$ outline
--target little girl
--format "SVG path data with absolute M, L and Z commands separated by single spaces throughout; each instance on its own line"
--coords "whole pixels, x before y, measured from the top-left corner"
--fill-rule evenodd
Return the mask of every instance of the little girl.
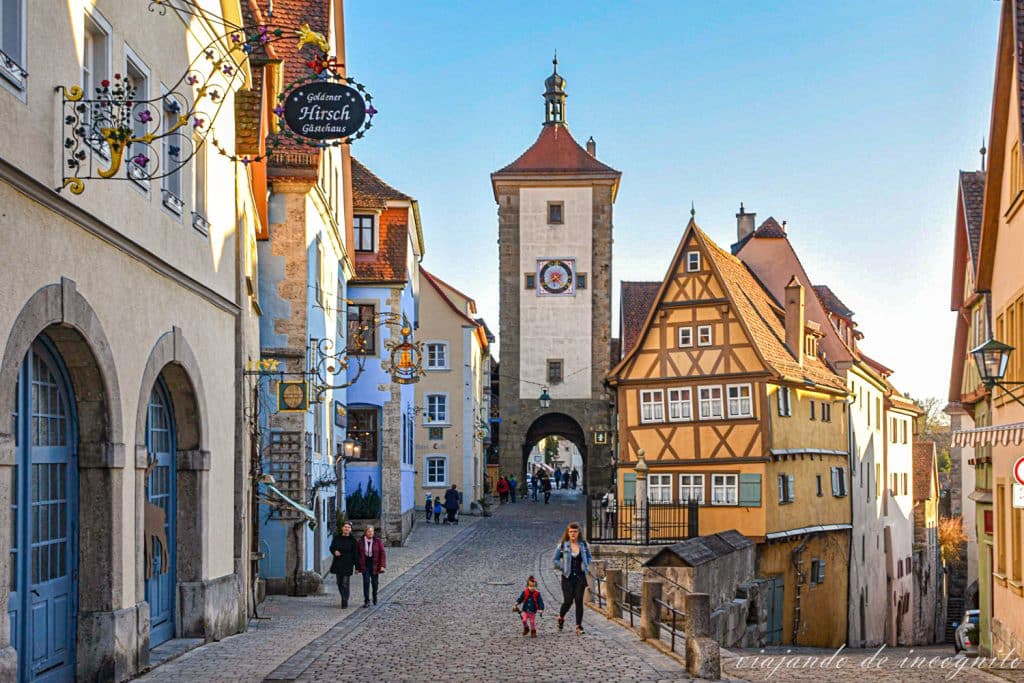
M 528 576 L 526 589 L 517 598 L 514 610 L 521 613 L 523 628 L 522 636 L 530 635 L 533 639 L 537 637 L 536 626 L 536 617 L 538 613 L 543 613 L 544 605 L 541 595 L 536 588 L 537 584 L 535 576 Z
M 441 505 L 440 497 L 434 498 L 434 505 L 433 509 L 434 515 L 434 523 L 439 524 L 441 523 L 442 503 Z

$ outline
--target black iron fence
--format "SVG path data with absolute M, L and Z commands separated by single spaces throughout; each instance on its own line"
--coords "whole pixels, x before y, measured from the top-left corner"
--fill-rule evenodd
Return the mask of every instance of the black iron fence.
M 682 503 L 649 503 L 639 505 L 634 501 L 605 501 L 600 498 L 587 497 L 587 527 L 586 536 L 590 542 L 629 545 L 656 545 L 673 543 L 699 536 L 699 507 L 696 502 Z

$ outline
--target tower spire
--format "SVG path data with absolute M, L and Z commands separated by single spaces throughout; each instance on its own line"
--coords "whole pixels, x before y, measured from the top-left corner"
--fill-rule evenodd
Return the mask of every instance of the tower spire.
M 556 49 L 552 62 L 553 66 L 553 72 L 545 81 L 545 91 L 544 95 L 545 105 L 545 125 L 566 125 L 565 116 L 565 103 L 566 95 L 565 88 L 566 80 L 557 72 L 558 61 Z

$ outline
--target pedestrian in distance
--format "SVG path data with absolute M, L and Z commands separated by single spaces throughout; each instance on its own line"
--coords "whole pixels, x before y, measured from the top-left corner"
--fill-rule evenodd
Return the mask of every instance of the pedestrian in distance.
M 535 471 L 534 475 L 531 478 L 531 483 L 532 499 L 535 503 L 538 499 L 538 494 L 540 486 L 540 479 Z
M 569 489 L 569 471 L 567 467 L 562 474 L 562 489 Z
M 437 524 L 442 524 L 441 516 L 443 508 L 440 497 L 434 499 L 433 505 L 434 523 Z
M 555 468 L 554 474 L 555 486 L 557 488 L 561 486 L 562 473 L 560 468 Z
M 499 501 L 503 504 L 508 502 L 509 484 L 505 476 L 504 475 L 499 478 L 497 485 L 497 490 L 499 494 Z
M 574 491 L 577 487 L 579 476 L 578 470 L 574 467 L 570 474 L 571 487 Z
M 541 594 L 537 589 L 537 582 L 534 576 L 530 575 L 527 580 L 526 589 L 516 598 L 516 604 L 513 609 L 520 614 L 523 628 L 522 635 L 537 638 L 536 623 L 536 617 L 543 614 L 544 604 Z
M 433 505 L 432 496 L 429 492 L 426 495 L 425 509 L 424 507 L 426 517 L 425 518 L 427 523 L 429 523 L 431 519 L 433 512 Z
M 603 529 L 606 531 L 613 529 L 615 525 L 615 520 L 617 505 L 617 501 L 614 487 L 610 487 L 601 499 L 601 504 L 603 519 Z
M 330 573 L 335 573 L 340 596 L 342 608 L 347 608 L 350 595 L 350 580 L 355 568 L 359 562 L 357 543 L 352 534 L 352 524 L 346 521 L 343 525 L 340 533 L 333 536 L 330 547 L 330 551 L 333 556 Z
M 373 526 L 367 526 L 363 537 L 358 544 L 358 569 L 362 573 L 363 581 L 364 608 L 368 608 L 372 602 L 376 606 L 378 599 L 378 593 L 379 575 L 386 571 L 386 553 L 383 542 L 375 535 L 375 530 Z
M 447 512 L 446 522 L 452 524 L 456 523 L 455 514 L 459 507 L 460 496 L 456 485 L 454 484 L 445 492 L 445 502 L 444 506 Z
M 565 616 L 575 602 L 576 635 L 583 634 L 582 620 L 584 607 L 583 598 L 587 585 L 587 574 L 591 560 L 589 545 L 583 537 L 580 525 L 573 521 L 567 527 L 557 547 L 553 558 L 554 570 L 560 573 L 563 596 L 563 602 L 560 608 L 557 626 L 560 632 L 563 628 Z
M 509 491 L 512 504 L 516 503 L 516 494 L 517 482 L 513 474 L 508 481 Z
M 541 487 L 543 492 L 544 498 L 544 503 L 548 504 L 550 500 L 552 488 L 551 480 L 545 473 L 541 480 Z

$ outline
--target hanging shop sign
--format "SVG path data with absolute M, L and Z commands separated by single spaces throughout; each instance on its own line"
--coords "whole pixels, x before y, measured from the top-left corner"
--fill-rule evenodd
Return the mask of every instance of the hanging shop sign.
M 306 381 L 282 381 L 278 383 L 278 412 L 306 412 L 309 408 L 309 399 L 308 386 Z
M 341 83 L 321 80 L 296 87 L 286 97 L 284 105 L 284 119 L 288 127 L 297 135 L 316 140 L 325 140 L 349 137 L 357 133 L 366 121 L 366 103 L 361 94 L 354 88 Z

